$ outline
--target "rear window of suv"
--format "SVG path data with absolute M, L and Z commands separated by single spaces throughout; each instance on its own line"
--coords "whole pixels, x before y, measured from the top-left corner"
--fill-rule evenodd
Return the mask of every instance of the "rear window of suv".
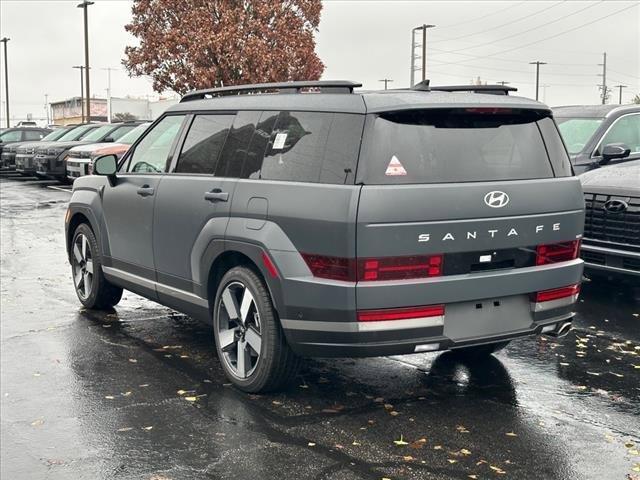
M 491 181 L 547 178 L 554 177 L 554 169 L 546 149 L 553 148 L 552 155 L 557 177 L 571 174 L 567 156 L 556 128 L 547 113 L 529 110 L 480 108 L 461 109 L 442 109 L 418 110 L 384 113 L 374 117 L 373 124 L 369 129 L 364 150 L 360 158 L 358 177 L 364 184 L 408 184 Z M 543 137 L 542 130 L 550 137 L 546 143 Z

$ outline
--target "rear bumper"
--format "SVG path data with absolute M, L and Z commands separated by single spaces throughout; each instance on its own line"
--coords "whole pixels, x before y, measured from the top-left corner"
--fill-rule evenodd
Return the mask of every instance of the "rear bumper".
M 582 257 L 585 262 L 585 270 L 588 272 L 599 272 L 607 274 L 618 275 L 640 276 L 640 253 L 628 250 L 590 245 L 586 239 L 582 246 Z
M 563 309 L 563 313 L 554 312 L 547 317 L 532 321 L 527 327 L 513 329 L 509 324 L 504 324 L 504 331 L 487 335 L 477 335 L 466 338 L 452 338 L 444 334 L 445 315 L 441 326 L 385 332 L 332 332 L 317 330 L 302 330 L 285 328 L 288 340 L 295 352 L 302 356 L 315 357 L 365 357 L 410 354 L 454 349 L 497 342 L 507 341 L 517 338 L 547 333 L 552 334 L 571 322 L 575 313 L 567 309 Z M 282 320 L 283 326 L 299 326 L 296 321 Z
M 583 260 L 576 260 L 543 266 L 431 278 L 419 281 L 366 282 L 355 285 L 344 282 L 320 282 L 316 279 L 302 278 L 285 279 L 283 285 L 284 307 L 279 311 L 284 332 L 291 347 L 300 355 L 325 357 L 378 356 L 444 350 L 507 340 L 523 336 L 540 334 L 549 325 L 559 326 L 573 317 L 573 308 L 577 295 L 538 304 L 530 302 L 530 293 L 581 283 Z M 356 310 L 395 308 L 445 304 L 445 315 L 418 319 L 364 322 L 356 321 Z

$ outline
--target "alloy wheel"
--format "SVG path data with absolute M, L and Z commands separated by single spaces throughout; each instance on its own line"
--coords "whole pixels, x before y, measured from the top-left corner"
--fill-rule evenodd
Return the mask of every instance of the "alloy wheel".
M 73 259 L 72 268 L 74 285 L 78 294 L 83 300 L 88 298 L 91 293 L 93 284 L 94 266 L 91 249 L 88 238 L 84 234 L 80 234 L 75 237 L 73 248 Z
M 256 303 L 253 295 L 246 285 L 238 281 L 233 281 L 226 286 L 219 300 L 217 308 L 217 328 L 219 344 L 223 359 L 233 375 L 241 379 L 249 377 L 255 370 L 260 359 L 262 340 L 260 318 Z

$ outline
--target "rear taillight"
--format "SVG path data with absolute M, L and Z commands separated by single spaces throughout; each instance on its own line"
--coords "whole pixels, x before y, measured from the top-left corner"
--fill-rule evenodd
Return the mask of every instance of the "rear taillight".
M 356 263 L 353 259 L 309 254 L 303 254 L 302 256 L 314 276 L 322 278 L 346 281 L 356 281 Z
M 580 288 L 580 284 L 575 284 L 559 288 L 541 291 L 534 294 L 534 298 L 536 303 L 538 303 L 550 301 L 573 296 L 579 294 Z
M 542 265 L 572 260 L 578 258 L 580 247 L 580 240 L 573 240 L 573 241 L 551 244 L 537 246 L 536 253 L 536 265 Z
M 439 305 L 435 305 L 403 308 L 374 310 L 363 310 L 357 312 L 357 319 L 361 322 L 378 321 L 401 320 L 444 316 L 445 306 L 442 304 Z
M 431 256 L 412 256 L 392 257 L 370 258 L 358 260 L 358 280 L 367 281 L 398 280 L 424 278 L 442 275 L 442 269 L 443 259 L 442 255 L 435 255 Z
M 336 257 L 308 254 L 301 254 L 304 260 L 315 277 L 346 281 L 376 281 L 413 279 L 433 277 L 442 275 L 443 255 L 436 255 L 426 256 L 422 255 L 394 257 L 367 258 L 358 260 Z

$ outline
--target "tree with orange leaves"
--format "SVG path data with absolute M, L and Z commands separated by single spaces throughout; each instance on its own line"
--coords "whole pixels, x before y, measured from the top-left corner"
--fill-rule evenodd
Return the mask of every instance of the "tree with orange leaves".
M 318 28 L 322 6 L 320 0 L 134 0 L 132 9 L 133 19 L 125 28 L 139 40 L 139 45 L 126 47 L 123 63 L 131 76 L 150 76 L 156 92 L 171 90 L 181 94 L 194 89 L 264 82 L 319 79 L 325 67 L 315 52 L 315 34 Z

